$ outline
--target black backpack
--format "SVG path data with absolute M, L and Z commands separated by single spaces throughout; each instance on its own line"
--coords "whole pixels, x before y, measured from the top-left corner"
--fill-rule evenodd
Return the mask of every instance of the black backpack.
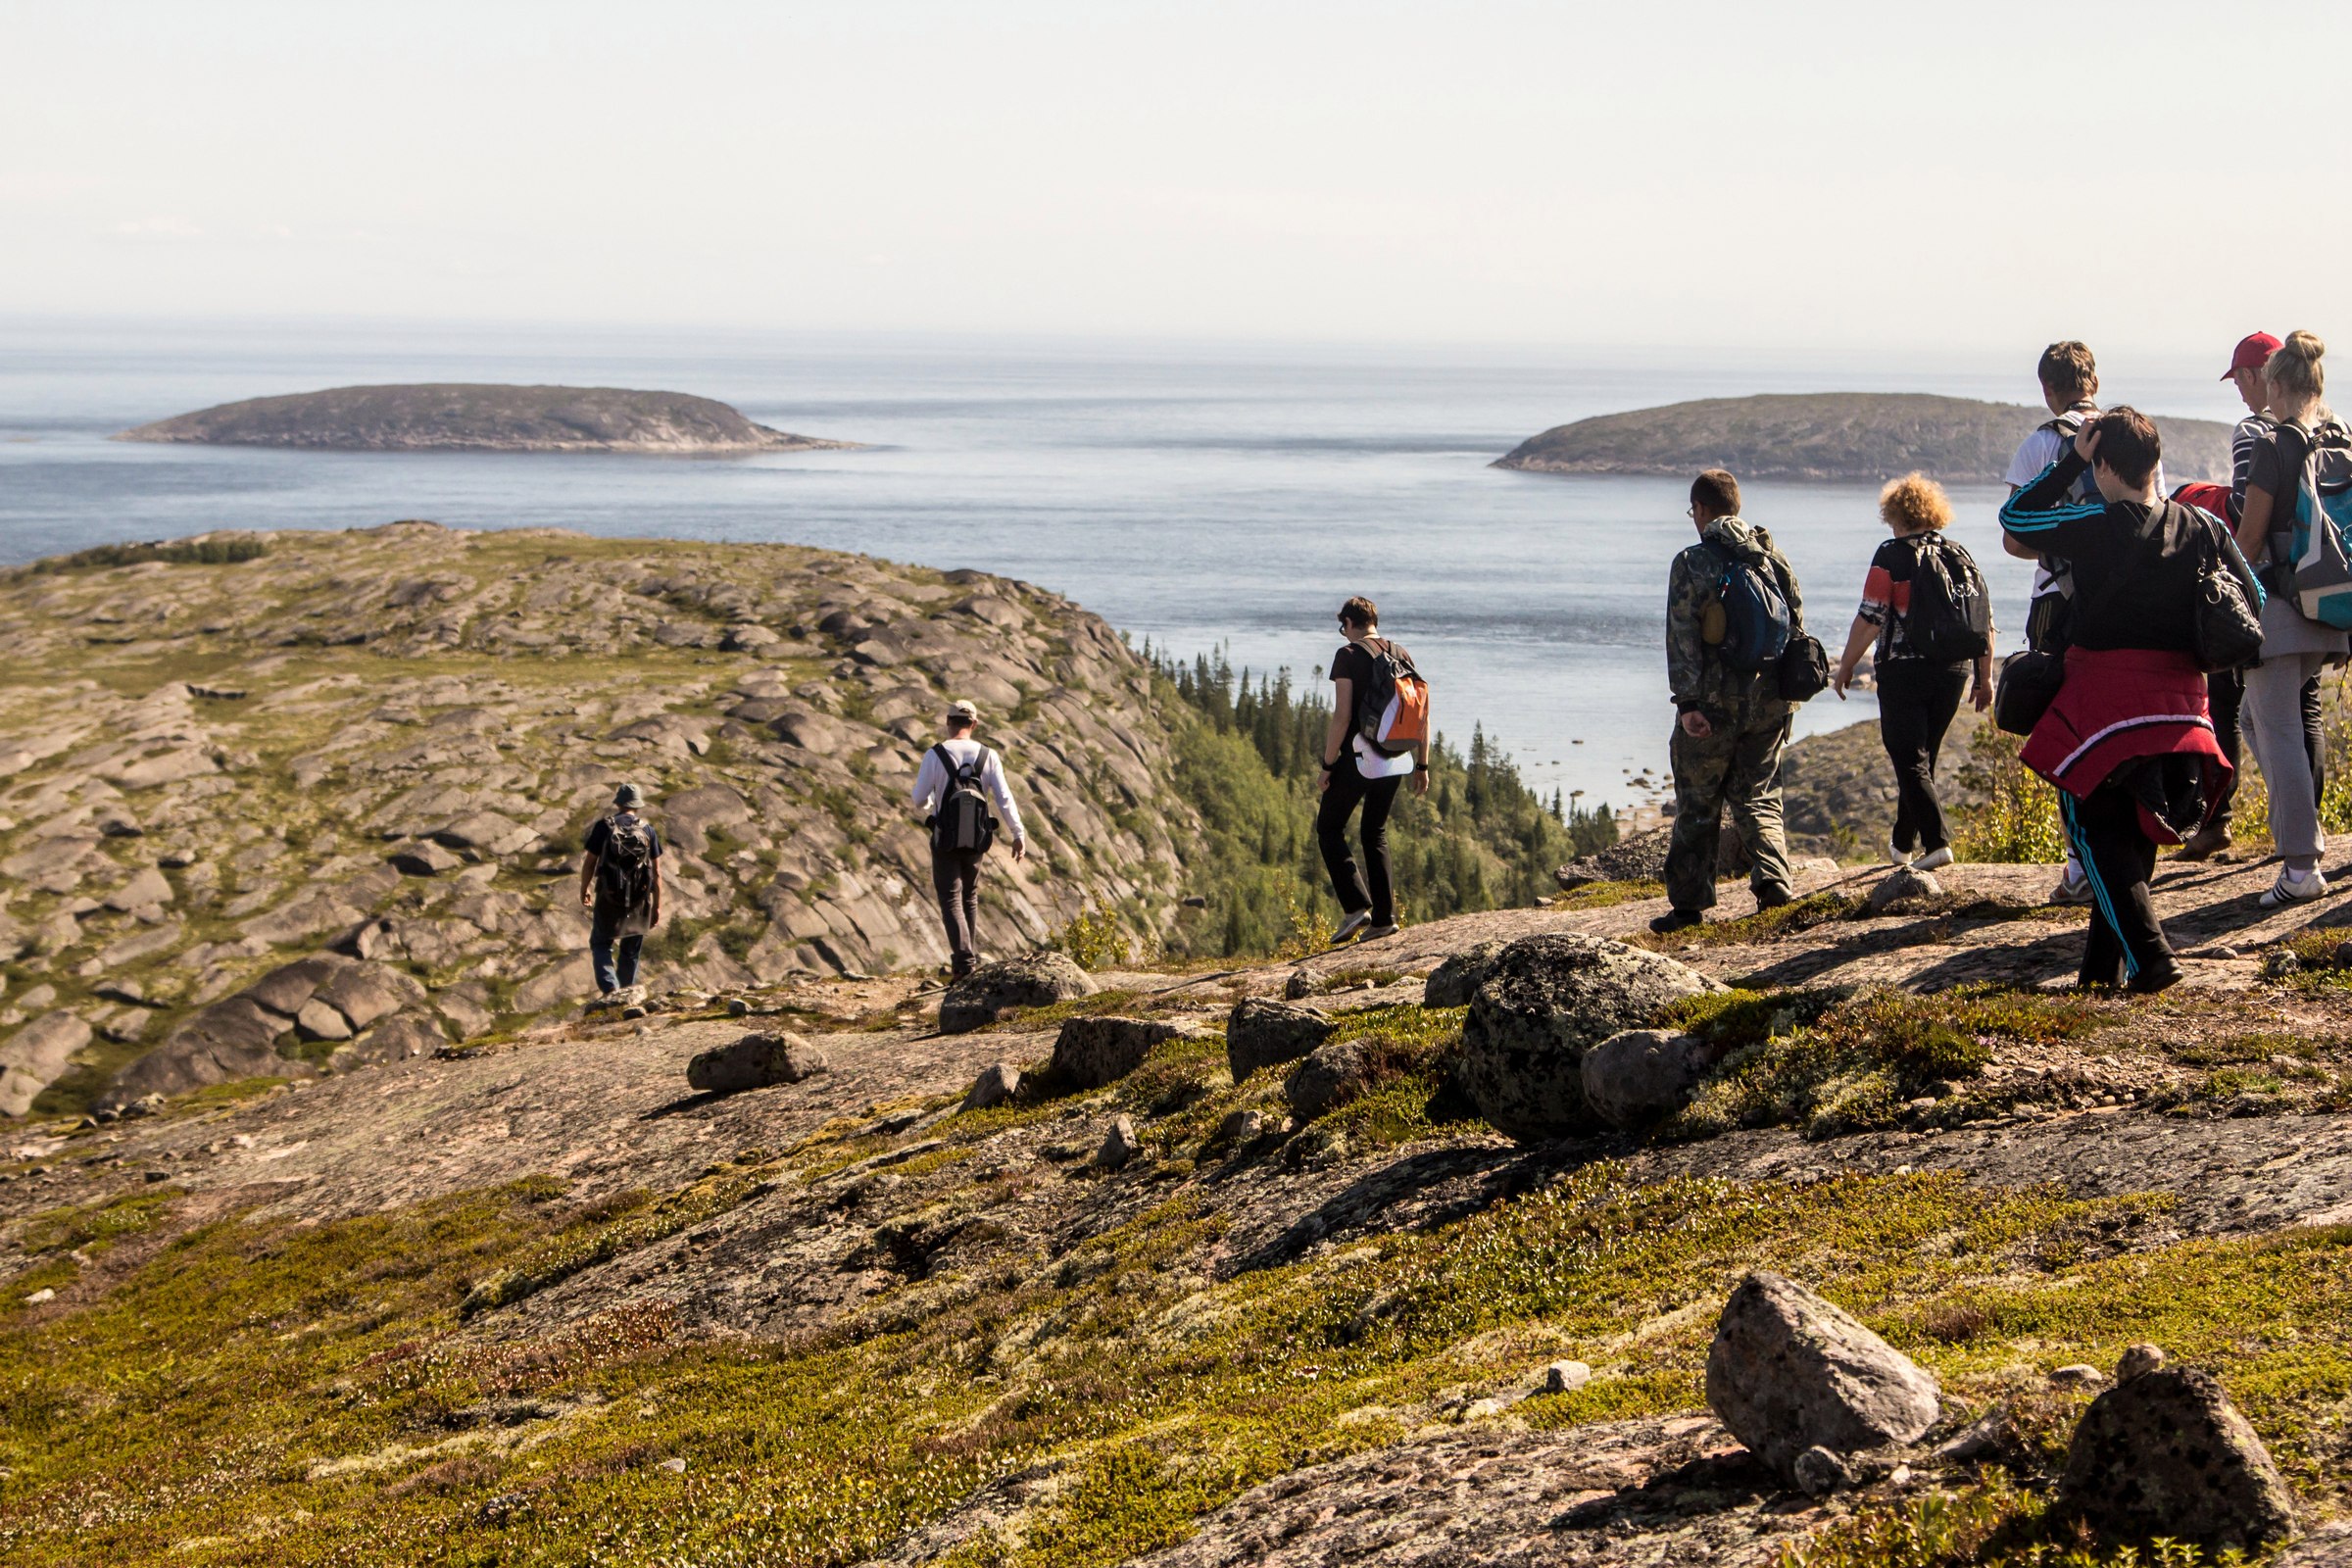
M 1725 613 L 1725 634 L 1717 654 L 1736 671 L 1751 674 L 1778 663 L 1789 644 L 1793 623 L 1788 601 L 1773 573 L 1765 572 L 1742 557 L 1710 541 L 1703 542 L 1721 564 L 1717 595 Z
M 634 813 L 617 813 L 606 819 L 611 830 L 597 860 L 598 901 L 611 908 L 626 911 L 636 909 L 651 902 L 654 853 L 651 832 Z
M 989 809 L 989 802 L 980 780 L 989 754 L 984 749 L 971 763 L 958 763 L 943 743 L 933 749 L 948 773 L 949 783 L 930 821 L 933 849 L 946 853 L 984 853 L 993 845 L 997 824 Z
M 1909 652 L 1936 664 L 1972 662 L 1990 651 L 1990 607 L 1986 583 L 1972 557 L 1958 544 L 1932 533 L 1919 537 L 1904 627 Z

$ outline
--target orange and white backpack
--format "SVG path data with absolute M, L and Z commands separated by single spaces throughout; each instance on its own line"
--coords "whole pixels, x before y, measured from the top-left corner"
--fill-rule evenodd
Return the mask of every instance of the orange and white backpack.
M 1414 666 L 1388 642 L 1367 638 L 1361 646 L 1370 657 L 1373 672 L 1363 691 L 1356 695 L 1356 729 L 1369 746 L 1385 757 L 1396 757 L 1426 746 L 1429 742 L 1430 687 Z

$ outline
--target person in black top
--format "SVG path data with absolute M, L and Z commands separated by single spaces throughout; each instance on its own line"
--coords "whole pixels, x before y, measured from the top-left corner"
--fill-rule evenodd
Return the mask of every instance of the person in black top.
M 662 890 L 660 837 L 639 815 L 644 797 L 635 783 L 622 783 L 615 792 L 612 811 L 592 823 L 584 841 L 580 879 L 581 904 L 592 912 L 590 952 L 596 985 L 603 996 L 635 987 L 644 936 L 660 921 Z M 638 867 L 638 896 L 634 900 L 620 891 L 622 863 Z M 612 874 L 599 875 L 609 858 L 614 860 Z M 615 839 L 623 841 L 616 854 Z
M 1973 662 L 1933 662 L 1913 648 L 1909 634 L 1912 587 L 1923 552 L 1933 549 L 1967 553 L 1941 536 L 1954 514 L 1942 487 L 1916 472 L 1887 484 L 1880 497 L 1882 517 L 1895 533 L 1874 553 L 1857 615 L 1832 680 L 1842 701 L 1864 649 L 1877 643 L 1875 666 L 1883 743 L 1894 768 L 1898 808 L 1886 854 L 1890 862 L 1936 869 L 1952 862 L 1950 841 L 1934 783 L 1940 746 L 1973 677 L 1977 710 L 1988 708 L 1992 694 L 1990 646 Z
M 1346 641 L 1331 662 L 1330 677 L 1335 687 L 1333 714 L 1324 741 L 1316 829 L 1319 847 L 1344 915 L 1332 941 L 1335 946 L 1357 938 L 1378 939 L 1396 930 L 1387 841 L 1387 822 L 1399 787 L 1409 775 L 1417 795 L 1428 789 L 1426 743 L 1396 757 L 1386 756 L 1356 732 L 1356 698 L 1371 685 L 1375 665 L 1367 645 L 1390 648 L 1409 664 L 1410 658 L 1403 648 L 1377 637 L 1377 607 L 1361 596 L 1349 599 L 1339 611 L 1339 625 Z M 1348 821 L 1360 802 L 1363 874 L 1359 870 L 1347 843 Z

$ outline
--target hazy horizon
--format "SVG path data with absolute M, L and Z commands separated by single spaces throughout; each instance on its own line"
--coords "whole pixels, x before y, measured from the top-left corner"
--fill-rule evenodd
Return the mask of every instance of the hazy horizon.
M 1576 351 L 1976 358 L 2005 363 L 2059 335 L 2086 337 L 2111 366 L 2212 360 L 2250 327 L 2329 329 L 2323 270 L 2238 230 L 2309 235 L 2315 261 L 2352 237 L 2294 149 L 2328 144 L 2325 94 L 2285 91 L 2243 63 L 2332 55 L 2352 34 L 2344 12 L 2292 6 L 2247 15 L 2163 3 L 2063 28 L 2042 7 L 1987 4 L 1959 17 L 1863 6 L 1597 11 L 1522 3 L 1108 7 L 1014 0 L 990 8 L 714 4 L 660 20 L 610 3 L 414 4 L 399 15 L 244 0 L 189 9 L 137 0 L 66 9 L 0 0 L 14 45 L 0 118 L 0 304 L 17 317 L 489 323 Z

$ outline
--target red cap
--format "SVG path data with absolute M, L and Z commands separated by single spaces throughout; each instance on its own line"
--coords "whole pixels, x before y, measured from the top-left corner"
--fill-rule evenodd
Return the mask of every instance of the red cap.
M 2220 379 L 2230 380 L 2242 369 L 2261 368 L 2281 345 L 2280 339 L 2266 332 L 2255 332 L 2241 339 L 2235 348 L 2230 368 Z

